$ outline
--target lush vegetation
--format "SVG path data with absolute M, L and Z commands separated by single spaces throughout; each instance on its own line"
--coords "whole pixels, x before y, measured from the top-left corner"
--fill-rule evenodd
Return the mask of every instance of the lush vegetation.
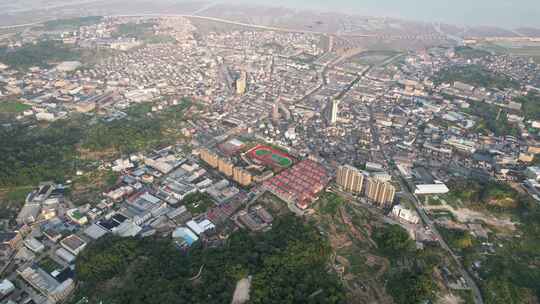
M 193 214 L 200 214 L 204 212 L 215 204 L 209 194 L 205 192 L 196 192 L 187 195 L 181 202 L 182 205 L 185 205 L 188 210 Z
M 230 303 L 237 280 L 249 275 L 253 276 L 250 303 L 344 303 L 344 292 L 336 277 L 327 272 L 326 266 L 330 253 L 330 248 L 314 227 L 293 216 L 276 219 L 273 229 L 267 233 L 251 235 L 243 231 L 234 233 L 223 248 L 204 248 L 198 242 L 187 253 L 183 253 L 168 240 L 147 238 L 143 239 L 106 237 L 91 245 L 76 260 L 76 274 L 80 284 L 74 301 L 86 296 L 92 303 L 151 303 Z
M 9 188 L 0 191 L 0 200 L 1 204 L 0 213 L 0 219 L 9 221 L 13 224 L 15 223 L 15 219 L 18 213 L 24 204 L 26 196 L 32 189 L 32 187 L 19 187 L 15 188 Z
M 455 48 L 455 53 L 460 57 L 467 59 L 475 59 L 485 57 L 490 55 L 490 53 L 484 50 L 477 49 L 465 46 L 460 46 Z
M 525 195 L 521 195 L 514 189 L 507 184 L 493 181 L 486 182 L 482 182 L 472 179 L 453 179 L 448 184 L 451 191 L 445 196 L 445 200 L 452 205 L 456 201 L 458 201 L 468 208 L 476 210 L 485 210 L 493 212 L 504 212 L 516 210 L 526 205 L 529 200 Z
M 318 207 L 321 213 L 325 214 L 336 215 L 338 212 L 338 208 L 341 206 L 345 203 L 344 199 L 340 196 L 334 193 L 330 192 L 324 192 L 320 197 L 318 201 L 316 202 L 320 205 Z
M 97 169 L 96 163 L 91 161 L 82 161 L 78 164 L 78 168 L 82 169 L 83 174 L 75 176 L 71 180 L 72 182 L 66 193 L 70 198 L 73 203 L 77 206 L 80 206 L 88 203 L 93 204 L 98 202 L 97 198 L 105 191 L 107 191 L 118 183 L 120 174 L 117 173 L 111 170 L 101 170 Z
M 94 151 L 112 150 L 116 155 L 123 154 L 175 143 L 181 136 L 178 130 L 184 119 L 184 111 L 192 105 L 190 99 L 185 99 L 180 105 L 172 107 L 160 113 L 149 117 L 147 112 L 132 109 L 132 115 L 127 118 L 110 122 L 101 122 L 93 123 L 82 117 L 74 117 L 70 119 L 55 122 L 45 127 L 34 126 L 28 127 L 15 125 L 13 128 L 0 128 L 0 167 L 0 187 L 8 187 L 24 185 L 34 185 L 44 180 L 51 180 L 62 181 L 72 176 L 77 166 L 80 155 L 79 147 Z
M 129 109 L 127 118 L 108 122 L 99 122 L 87 131 L 83 147 L 92 150 L 100 150 L 113 149 L 122 154 L 126 154 L 149 149 L 154 147 L 167 145 L 176 142 L 181 136 L 177 129 L 183 121 L 183 115 L 185 110 L 191 106 L 191 100 L 185 98 L 180 105 L 171 107 L 159 114 L 153 115 L 149 114 L 149 105 L 137 105 Z
M 524 115 L 527 120 L 540 120 L 540 97 L 537 93 L 533 93 L 532 92 L 527 95 L 528 96 L 519 97 L 514 101 L 518 102 L 522 104 L 522 111 Z
M 116 32 L 113 34 L 117 37 L 127 37 L 141 39 L 145 38 L 149 35 L 153 34 L 153 29 L 154 23 L 146 22 L 148 23 L 127 23 L 118 25 Z
M 407 256 L 414 252 L 415 246 L 414 241 L 411 240 L 408 234 L 404 229 L 397 225 L 391 225 L 376 231 L 373 238 L 378 245 L 379 249 L 384 256 L 393 257 Z
M 540 257 L 540 209 L 534 201 L 525 206 L 514 217 L 520 221 L 518 236 L 511 238 L 494 236 L 489 240 L 498 245 L 494 254 L 485 255 L 480 245 L 465 251 L 465 259 L 470 266 L 476 260 L 482 263 L 478 272 L 481 278 L 480 284 L 486 304 L 521 303 L 531 303 L 540 297 L 540 268 L 538 264 Z
M 118 173 L 111 170 L 106 171 L 106 172 L 104 180 L 106 188 L 110 188 L 114 186 L 118 183 L 119 179 L 121 176 L 122 175 Z
M 413 304 L 422 303 L 426 301 L 435 299 L 436 292 L 437 288 L 436 285 L 428 272 L 418 271 L 411 271 L 408 270 L 401 272 L 391 278 L 388 283 L 388 292 L 393 296 L 395 303 L 406 304 Z
M 158 145 L 161 142 L 160 123 L 149 118 L 140 119 L 126 118 L 127 119 L 116 120 L 112 122 L 101 122 L 92 127 L 86 135 L 85 142 L 83 147 L 92 150 L 98 150 L 113 149 L 123 154 L 131 153 L 145 149 L 149 147 Z
M 481 102 L 473 102 L 468 110 L 469 113 L 478 117 L 479 118 L 475 126 L 475 131 L 484 134 L 492 133 L 498 136 L 503 136 L 507 135 L 518 136 L 520 132 L 518 126 L 514 124 L 510 124 L 508 120 L 508 115 L 506 111 L 493 105 Z
M 80 60 L 80 52 L 64 45 L 58 42 L 50 41 L 43 41 L 36 44 L 28 44 L 14 50 L 0 49 L 0 62 L 1 62 L 17 69 L 25 69 L 33 66 L 48 67 L 51 62 L 67 61 L 72 60 Z
M 440 229 L 443 236 L 448 242 L 450 246 L 460 251 L 464 258 L 466 266 L 471 267 L 474 262 L 481 262 L 478 274 L 482 278 L 479 282 L 486 304 L 519 303 L 529 303 L 532 299 L 540 297 L 540 268 L 538 264 L 540 257 L 540 208 L 536 202 L 532 201 L 525 195 L 519 193 L 508 185 L 496 182 L 490 182 L 484 183 L 473 180 L 466 180 L 462 181 L 452 181 L 449 185 L 451 191 L 445 199 L 446 201 L 459 200 L 468 208 L 484 211 L 494 212 L 511 217 L 518 226 L 518 230 L 509 235 L 508 232 L 490 234 L 488 242 L 496 244 L 493 252 L 487 253 L 484 246 L 467 232 L 454 230 Z
M 438 229 L 442 236 L 449 244 L 453 248 L 460 250 L 460 251 L 468 249 L 472 247 L 475 241 L 474 237 L 472 235 L 469 231 L 466 231 L 454 229 L 448 229 L 443 227 L 439 227 Z
M 423 251 L 416 251 L 414 241 L 410 239 L 408 234 L 402 227 L 395 225 L 387 225 L 376 230 L 373 237 L 378 246 L 380 254 L 390 259 L 393 263 L 397 271 L 391 271 L 388 275 L 387 290 L 397 304 L 414 304 L 435 299 L 438 289 L 432 277 L 433 268 L 441 263 L 440 255 L 428 248 Z
M 478 257 L 475 253 L 469 254 L 473 257 L 477 257 L 483 263 L 479 273 L 482 279 L 481 286 L 487 304 L 512 303 L 526 303 L 535 297 L 540 299 L 540 286 L 538 283 L 540 279 L 540 266 L 537 264 L 540 259 L 540 211 L 537 203 L 531 203 L 520 215 L 521 224 L 519 228 L 521 236 L 508 240 L 505 239 L 495 240 L 502 246 L 497 249 L 495 254 L 491 255 Z
M 24 202 L 26 197 L 30 191 L 34 187 L 30 186 L 24 186 L 22 187 L 10 188 L 6 193 L 4 200 L 8 202 Z
M 50 273 L 56 270 L 61 270 L 62 268 L 62 266 L 60 265 L 55 261 L 51 258 L 47 256 L 38 262 L 39 267 L 46 271 L 46 272 Z
M 96 24 L 102 21 L 103 17 L 99 16 L 89 16 L 85 17 L 74 18 L 66 19 L 52 20 L 44 23 L 45 29 L 49 31 L 64 30 L 74 30 L 78 29 L 82 26 L 88 26 Z
M 114 33 L 114 37 L 122 37 L 135 38 L 143 41 L 147 43 L 159 43 L 174 42 L 174 40 L 171 36 L 161 35 L 155 35 L 153 28 L 156 23 L 148 22 L 143 23 L 130 23 L 120 24 L 117 28 L 116 32 Z
M 76 158 L 76 145 L 82 136 L 83 131 L 79 124 L 73 121 L 59 121 L 46 128 L 35 127 L 31 128 L 24 127 L 0 128 L 0 156 L 0 186 L 34 185 L 44 180 L 52 180 L 63 181 L 66 174 L 73 174 L 74 161 Z
M 439 84 L 442 83 L 452 83 L 457 81 L 478 87 L 493 88 L 505 89 L 506 88 L 519 88 L 519 83 L 505 76 L 496 74 L 486 70 L 482 67 L 478 65 L 468 65 L 466 66 L 457 66 L 448 68 L 440 72 L 435 79 L 435 83 Z

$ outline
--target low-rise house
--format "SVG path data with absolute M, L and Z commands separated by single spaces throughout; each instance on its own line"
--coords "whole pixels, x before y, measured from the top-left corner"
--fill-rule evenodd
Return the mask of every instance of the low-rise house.
M 45 245 L 44 245 L 36 239 L 32 237 L 28 237 L 24 242 L 25 246 L 30 250 L 35 253 L 39 253 L 45 250 Z
M 87 243 L 75 234 L 73 234 L 69 236 L 60 241 L 60 245 L 67 250 L 67 251 L 76 256 L 77 255 L 86 247 Z

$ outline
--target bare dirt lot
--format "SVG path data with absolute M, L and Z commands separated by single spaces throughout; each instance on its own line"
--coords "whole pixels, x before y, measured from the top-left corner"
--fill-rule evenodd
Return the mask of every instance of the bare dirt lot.
M 470 223 L 474 222 L 481 221 L 489 225 L 497 228 L 503 230 L 507 230 L 514 231 L 516 228 L 515 223 L 508 218 L 500 218 L 495 216 L 472 210 L 465 208 L 455 208 L 449 205 L 444 204 L 442 205 L 438 205 L 426 206 L 425 209 L 429 211 L 448 211 L 452 213 L 460 223 Z

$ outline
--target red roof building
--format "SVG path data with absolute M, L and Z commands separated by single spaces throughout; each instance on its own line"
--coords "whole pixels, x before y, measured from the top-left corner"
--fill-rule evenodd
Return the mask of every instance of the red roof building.
M 326 187 L 330 179 L 326 169 L 318 163 L 311 160 L 303 160 L 291 168 L 264 182 L 263 187 L 288 203 L 296 205 L 299 209 L 303 210 L 307 209 L 312 202 L 316 199 L 318 193 Z

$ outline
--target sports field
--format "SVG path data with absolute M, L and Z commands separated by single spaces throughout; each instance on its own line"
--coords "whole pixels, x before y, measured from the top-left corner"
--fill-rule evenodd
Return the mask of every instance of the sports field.
M 0 102 L 0 113 L 20 113 L 32 108 L 30 105 L 27 105 L 23 103 L 14 101 L 9 101 L 7 102 Z
M 279 151 L 270 147 L 262 145 L 258 145 L 252 149 L 247 153 L 249 157 L 255 160 L 264 165 L 269 166 L 276 168 L 288 168 L 293 164 L 293 160 L 290 156 L 285 153 Z

